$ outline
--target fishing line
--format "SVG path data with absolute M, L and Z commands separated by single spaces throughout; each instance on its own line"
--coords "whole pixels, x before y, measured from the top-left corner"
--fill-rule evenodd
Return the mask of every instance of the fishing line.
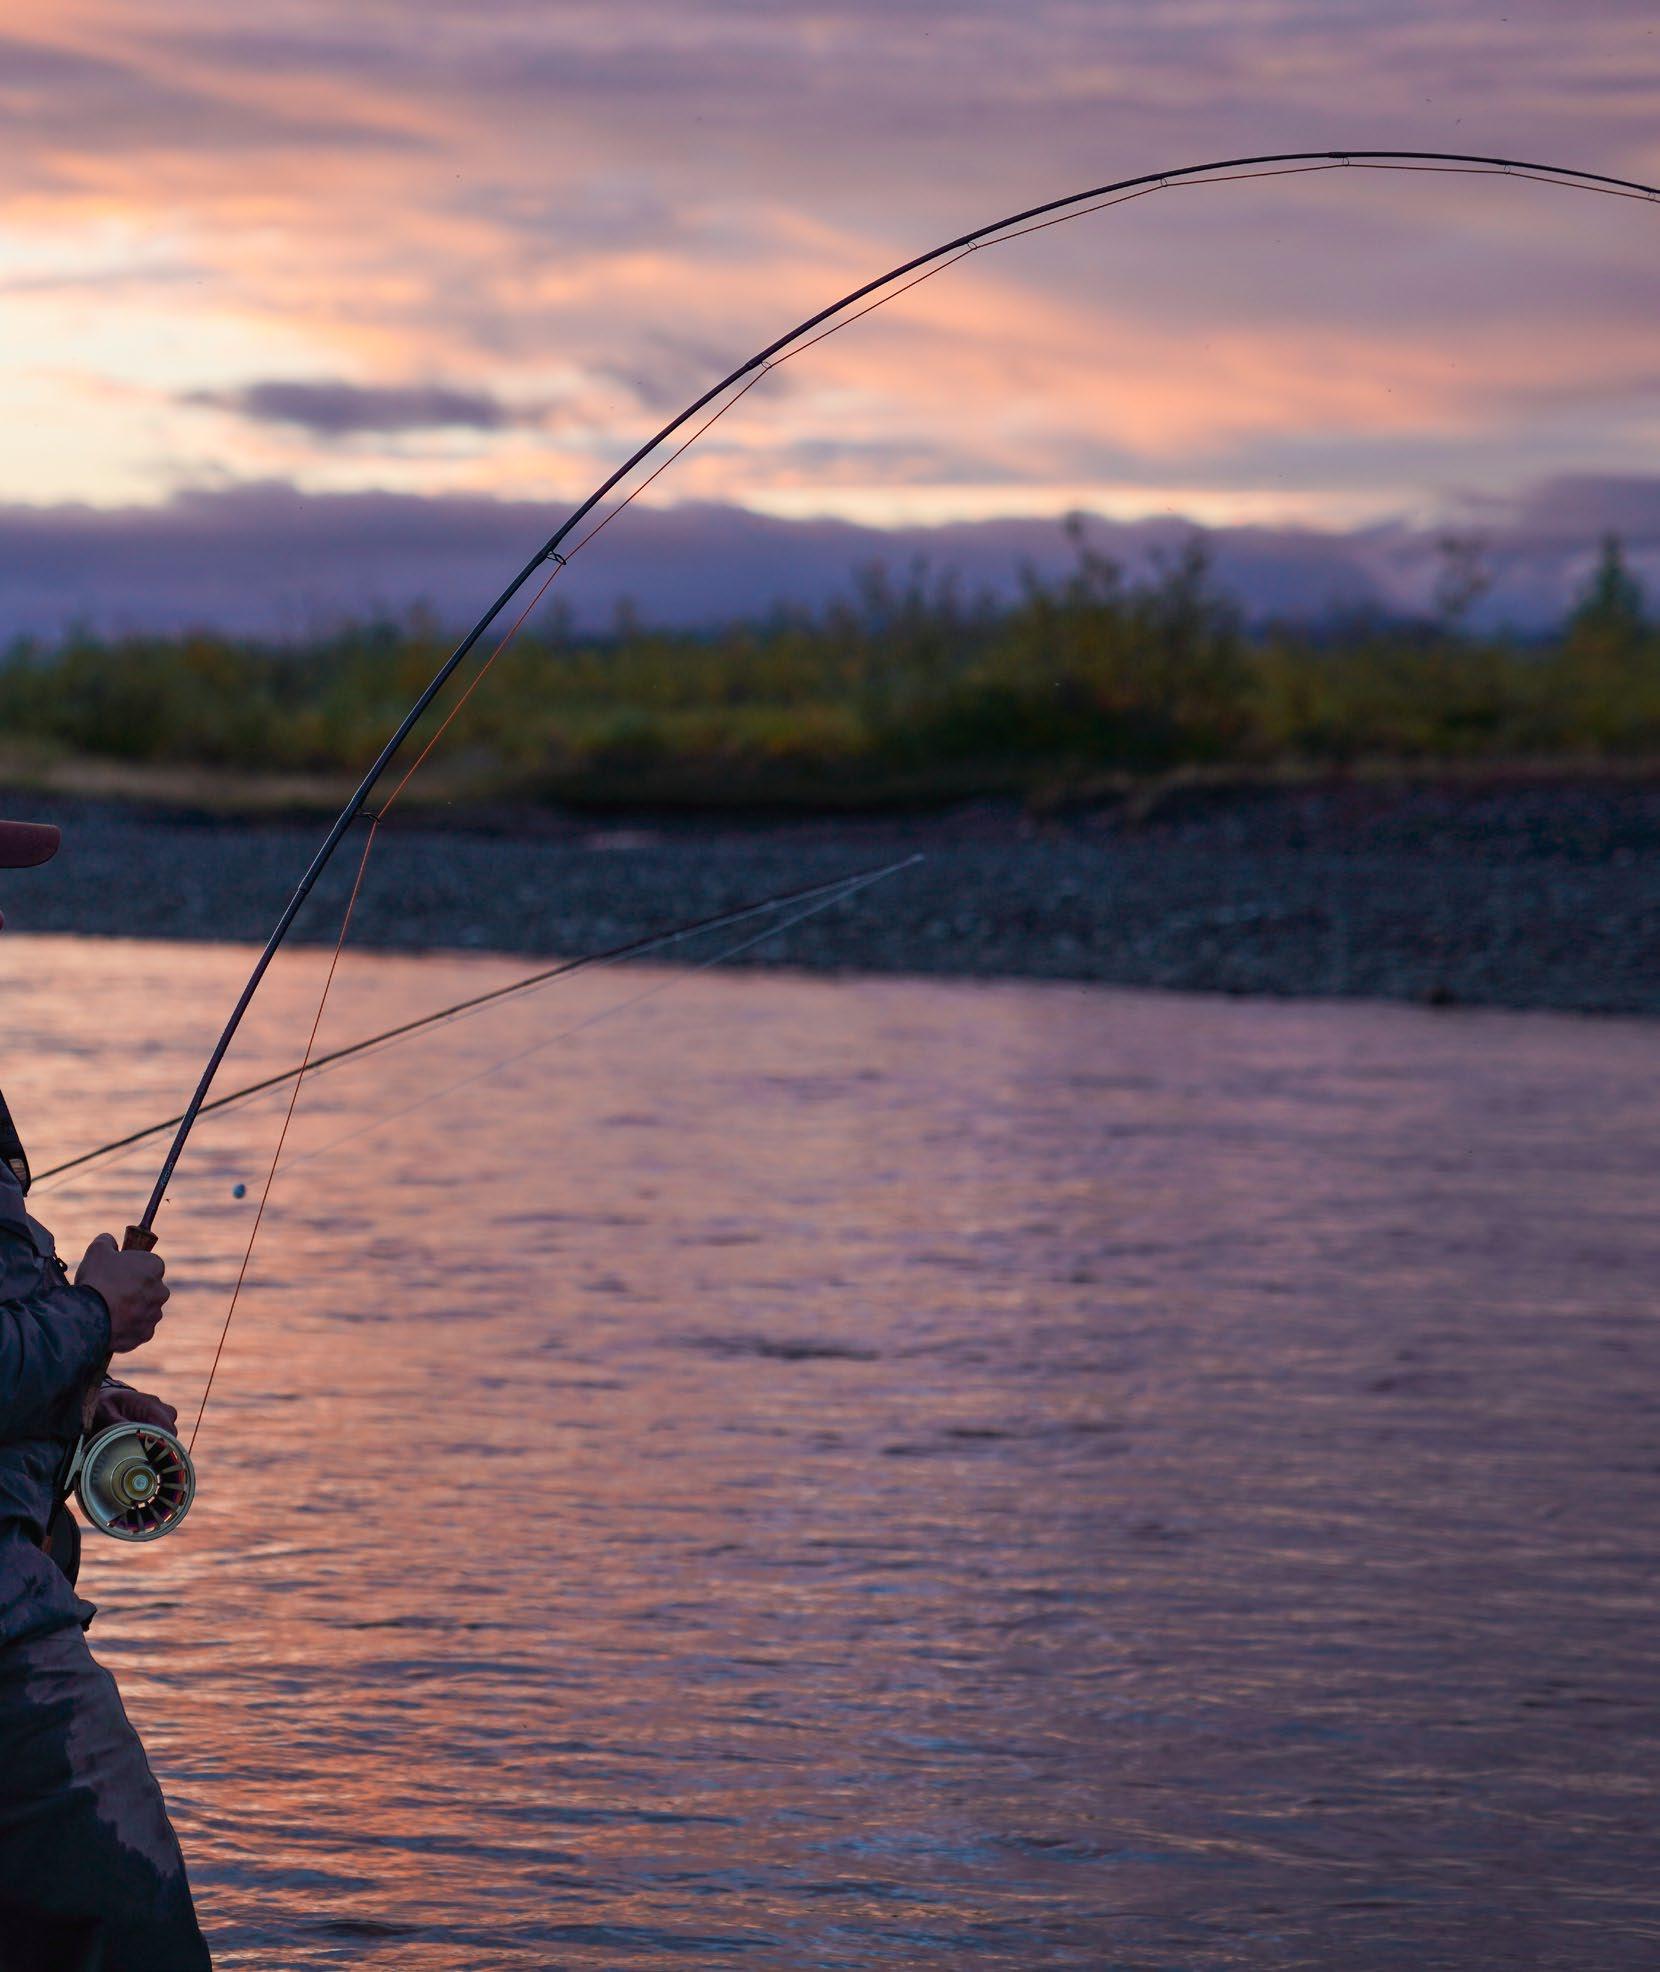
M 374 1133 L 434 1102 L 489 1077 L 558 1043 L 675 988 L 687 980 L 785 932 L 920 860 L 914 856 L 852 880 L 843 891 L 815 902 L 786 919 L 692 965 L 682 967 L 647 988 L 436 1089 L 428 1091 L 404 1107 L 359 1126 L 321 1146 L 298 1153 L 281 1167 L 286 1172 L 330 1155 L 346 1145 Z
M 325 1157 L 412 1114 L 431 1103 L 470 1086 L 666 992 L 690 978 L 787 931 L 921 860 L 912 856 L 846 881 L 834 894 L 817 899 L 789 917 L 689 967 L 683 968 L 645 989 L 425 1094 L 402 1108 L 375 1119 L 309 1151 L 303 1152 L 281 1166 L 284 1173 Z M 193 1452 L 223 1352 L 293 1114 L 299 1087 L 298 1078 L 262 1195 L 186 1449 Z
M 202 1105 L 200 1116 L 214 1115 L 274 1092 L 304 1072 L 309 1080 L 348 1060 L 367 1056 L 399 1044 L 420 1032 L 472 1016 L 514 996 L 530 993 L 577 972 L 613 965 L 839 888 L 868 875 L 886 873 L 924 861 L 920 853 L 877 872 L 858 870 L 800 887 L 548 966 L 516 980 L 417 1017 L 310 1059 L 309 1065 L 288 1068 Z M 66 1190 L 72 1173 L 114 1159 L 175 1127 L 183 1118 L 173 1115 L 39 1172 L 34 1181 L 37 1192 Z
M 208 1396 L 211 1391 L 234 1313 L 242 1290 L 312 1052 L 358 898 L 379 822 L 378 816 L 371 821 L 319 999 L 302 1061 L 295 1075 L 283 1123 L 277 1139 L 219 1337 L 187 1451 L 192 1451 Z

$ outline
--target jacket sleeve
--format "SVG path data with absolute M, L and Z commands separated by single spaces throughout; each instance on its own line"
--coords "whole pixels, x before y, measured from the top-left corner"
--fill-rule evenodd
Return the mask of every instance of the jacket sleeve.
M 101 1296 L 91 1288 L 62 1284 L 41 1263 L 30 1242 L 0 1218 L 0 1440 L 31 1435 L 49 1423 L 52 1411 L 72 1392 L 89 1380 L 109 1348 L 109 1313 Z

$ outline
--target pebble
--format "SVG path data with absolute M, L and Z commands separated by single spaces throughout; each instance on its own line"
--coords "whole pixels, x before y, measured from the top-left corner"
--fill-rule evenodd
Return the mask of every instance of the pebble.
M 1112 803 L 1037 819 L 1016 804 L 979 803 L 939 814 L 772 822 L 647 817 L 623 823 L 536 810 L 438 826 L 417 818 L 383 827 L 351 927 L 354 944 L 403 949 L 480 949 L 566 957 L 824 878 L 922 852 L 925 862 L 738 955 L 735 963 L 940 975 L 1044 977 L 1201 991 L 1660 1014 L 1660 781 L 1544 778 L 1534 781 L 1360 783 L 1183 792 L 1139 817 Z M 4 905 L 14 929 L 189 940 L 262 941 L 319 841 L 328 819 L 250 821 L 0 793 L 0 809 L 60 822 L 66 845 L 54 864 L 9 878 Z M 333 943 L 356 859 L 344 854 L 321 882 L 294 929 L 299 942 Z M 749 923 L 678 943 L 671 957 L 692 964 L 755 937 Z

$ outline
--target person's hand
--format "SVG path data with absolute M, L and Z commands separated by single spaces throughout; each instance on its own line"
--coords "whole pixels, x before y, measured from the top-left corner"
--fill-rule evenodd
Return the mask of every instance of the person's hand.
M 76 1284 L 91 1287 L 105 1300 L 110 1316 L 110 1346 L 113 1353 L 127 1353 L 145 1344 L 154 1334 L 170 1291 L 163 1282 L 164 1265 L 155 1252 L 123 1251 L 111 1235 L 103 1234 L 93 1241 L 76 1272 Z
M 101 1389 L 90 1428 L 95 1432 L 123 1423 L 148 1426 L 174 1431 L 177 1424 L 177 1410 L 158 1397 L 119 1385 L 106 1385 Z

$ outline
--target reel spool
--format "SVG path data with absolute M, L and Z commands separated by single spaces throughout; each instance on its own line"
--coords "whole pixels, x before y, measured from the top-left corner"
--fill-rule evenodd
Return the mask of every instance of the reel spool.
M 88 1524 L 112 1538 L 137 1542 L 153 1540 L 176 1529 L 187 1514 L 195 1493 L 195 1472 L 188 1454 L 177 1436 L 158 1427 L 121 1423 L 108 1428 L 86 1443 L 77 1462 L 73 1493 Z

